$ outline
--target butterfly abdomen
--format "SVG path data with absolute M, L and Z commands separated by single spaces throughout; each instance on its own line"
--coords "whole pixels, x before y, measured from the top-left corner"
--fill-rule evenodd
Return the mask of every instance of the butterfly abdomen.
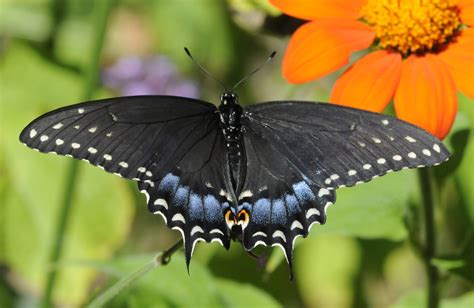
M 244 168 L 245 166 L 243 153 L 242 130 L 241 119 L 243 112 L 242 107 L 236 103 L 232 102 L 230 103 L 223 104 L 219 107 L 220 119 L 220 123 L 221 131 L 225 140 L 225 143 L 227 155 L 227 160 L 229 165 L 230 177 L 232 184 L 233 191 L 237 191 L 242 181 L 241 180 L 245 174 Z

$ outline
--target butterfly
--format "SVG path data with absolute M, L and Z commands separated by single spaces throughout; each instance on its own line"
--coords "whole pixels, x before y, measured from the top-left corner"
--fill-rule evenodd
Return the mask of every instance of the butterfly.
M 200 100 L 174 96 L 135 96 L 104 99 L 67 106 L 47 113 L 34 120 L 21 132 L 20 139 L 27 146 L 45 153 L 53 153 L 80 159 L 114 174 L 137 182 L 138 188 L 145 196 L 149 211 L 162 216 L 168 227 L 181 233 L 188 268 L 196 243 L 200 241 L 221 243 L 228 250 L 232 239 L 241 242 L 246 251 L 250 251 L 259 245 L 281 247 L 291 270 L 295 240 L 308 235 L 312 224 L 325 224 L 327 208 L 335 202 L 337 188 L 356 185 L 393 171 L 437 165 L 447 160 L 450 154 L 442 143 L 424 130 L 390 116 L 331 104 L 299 101 L 282 101 L 266 102 L 242 107 L 235 91 L 227 90 L 221 96 L 219 106 Z

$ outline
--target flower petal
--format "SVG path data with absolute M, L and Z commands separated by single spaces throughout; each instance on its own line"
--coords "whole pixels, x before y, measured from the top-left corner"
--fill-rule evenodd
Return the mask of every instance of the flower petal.
M 360 10 L 367 0 L 353 0 L 349 1 L 345 0 L 271 0 L 269 2 L 286 14 L 301 19 L 311 20 L 325 18 L 342 18 L 355 20 L 360 17 Z
M 468 25 L 473 26 L 474 24 L 474 2 L 473 4 L 467 5 L 464 6 L 460 8 L 460 17 L 463 23 Z
M 394 103 L 397 116 L 402 119 L 423 128 L 440 139 L 443 139 L 448 133 L 454 121 L 457 110 L 457 98 L 455 84 L 445 64 L 436 56 L 428 54 L 424 56 L 417 56 L 413 55 L 403 62 L 400 82 L 395 94 Z
M 371 28 L 358 21 L 342 20 L 319 20 L 307 23 L 300 27 L 293 35 L 290 41 L 283 60 L 283 76 L 289 81 L 293 83 L 300 83 L 321 77 L 338 69 L 348 63 L 350 54 L 354 51 L 360 50 L 369 47 L 373 40 L 375 35 Z
M 330 101 L 336 104 L 363 109 L 376 112 L 382 112 L 393 96 L 399 81 L 401 71 L 402 59 L 400 53 L 393 53 L 384 50 L 380 50 L 372 53 L 359 60 L 342 75 L 336 82 L 332 90 Z
M 467 96 L 474 99 L 474 72 L 473 74 L 474 66 L 474 29 L 467 29 L 462 31 L 456 42 L 449 45 L 447 49 L 439 54 L 440 59 L 445 62 L 451 74 L 455 81 L 457 88 Z

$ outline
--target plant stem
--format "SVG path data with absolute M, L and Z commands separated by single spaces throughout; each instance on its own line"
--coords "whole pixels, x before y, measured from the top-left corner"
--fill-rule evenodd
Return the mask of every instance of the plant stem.
M 183 242 L 184 241 L 180 240 L 173 245 L 168 249 L 159 254 L 155 257 L 133 272 L 119 280 L 96 298 L 86 307 L 90 307 L 88 308 L 102 307 L 117 295 L 137 280 L 155 268 L 161 265 L 166 265 L 170 260 L 172 254 L 182 247 Z
M 105 0 L 95 2 L 96 5 L 94 22 L 96 31 L 94 41 L 91 57 L 91 61 L 87 67 L 85 74 L 85 80 L 83 96 L 84 101 L 91 99 L 97 84 L 98 78 L 98 73 L 101 53 L 104 41 L 109 14 L 114 0 Z M 62 204 L 59 211 L 55 233 L 55 237 L 53 246 L 49 260 L 49 265 L 54 265 L 59 261 L 64 247 L 64 238 L 70 218 L 72 210 L 72 199 L 73 201 L 79 170 L 79 165 L 77 161 L 71 161 L 67 173 L 67 180 L 63 196 Z M 48 273 L 46 280 L 46 285 L 43 298 L 41 304 L 44 308 L 53 306 L 53 292 L 58 273 L 56 267 L 52 267 Z
M 435 199 L 433 186 L 434 186 L 431 170 L 427 168 L 419 169 L 419 180 L 422 193 L 424 218 L 425 238 L 425 242 L 423 252 L 423 257 L 427 278 L 428 287 L 427 292 L 427 308 L 437 308 L 439 305 L 439 288 L 438 284 L 439 276 L 438 268 L 431 262 L 435 258 L 436 248 L 436 239 L 434 215 L 435 205 L 434 207 Z

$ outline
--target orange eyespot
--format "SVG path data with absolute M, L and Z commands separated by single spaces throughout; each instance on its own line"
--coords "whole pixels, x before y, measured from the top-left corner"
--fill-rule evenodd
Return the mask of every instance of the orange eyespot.
M 229 226 L 232 226 L 233 224 L 237 224 L 237 220 L 235 216 L 229 208 L 225 214 L 225 218 L 226 222 Z

